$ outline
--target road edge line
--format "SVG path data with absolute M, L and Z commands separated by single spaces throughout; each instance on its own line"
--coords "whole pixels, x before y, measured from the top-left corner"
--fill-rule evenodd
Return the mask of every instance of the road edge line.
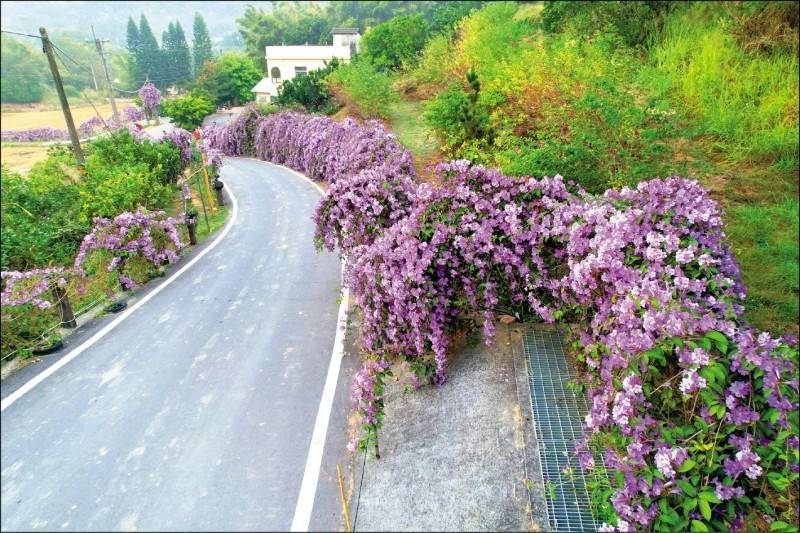
M 343 288 L 337 321 L 337 328 L 327 376 L 315 422 L 301 486 L 291 526 L 290 531 L 308 531 L 316 495 L 324 449 L 343 356 L 344 348 L 344 341 L 349 301 L 349 292 L 348 288 Z
M 95 334 L 52 365 L 41 372 L 0 402 L 0 412 L 5 411 L 8 407 L 51 375 L 74 359 L 84 351 L 96 343 L 134 312 L 168 286 L 220 243 L 228 234 L 236 221 L 238 214 L 238 203 L 233 193 L 230 189 L 227 193 L 230 197 L 233 209 L 229 221 L 214 241 L 205 248 L 175 273 Z

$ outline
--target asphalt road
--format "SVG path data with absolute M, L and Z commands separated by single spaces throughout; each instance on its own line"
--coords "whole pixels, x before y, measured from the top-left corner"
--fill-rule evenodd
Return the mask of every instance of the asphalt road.
M 310 217 L 319 196 L 313 185 L 285 170 L 252 160 L 228 159 L 221 178 L 238 199 L 238 214 L 230 232 L 214 249 L 90 347 L 2 411 L 2 485 L 0 525 L 3 530 L 288 530 L 293 518 L 336 332 L 340 267 L 336 256 L 314 252 Z M 312 529 L 339 529 L 334 512 L 320 513 L 317 504 L 335 509 L 338 497 L 330 480 L 318 486 Z

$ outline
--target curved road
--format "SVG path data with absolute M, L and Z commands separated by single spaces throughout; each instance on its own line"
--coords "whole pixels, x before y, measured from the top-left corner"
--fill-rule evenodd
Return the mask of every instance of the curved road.
M 229 233 L 214 249 L 86 350 L 2 411 L 2 530 L 287 530 L 292 522 L 333 347 L 337 321 L 340 266 L 336 256 L 314 252 L 310 216 L 320 195 L 313 185 L 282 168 L 246 159 L 228 159 L 223 169 L 223 181 L 238 199 L 238 215 Z M 321 524 L 322 529 L 339 529 L 339 523 Z

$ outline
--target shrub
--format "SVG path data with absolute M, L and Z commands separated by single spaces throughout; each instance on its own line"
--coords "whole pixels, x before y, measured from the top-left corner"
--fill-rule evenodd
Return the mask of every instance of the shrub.
M 137 140 L 128 130 L 121 130 L 111 135 L 105 136 L 97 139 L 90 144 L 87 152 L 92 162 L 92 168 L 109 168 L 124 165 L 144 165 L 158 182 L 165 185 L 175 183 L 183 168 L 180 148 L 171 143 L 165 143 L 155 142 L 145 138 Z M 117 212 L 125 211 L 130 209 L 123 209 Z M 87 159 L 87 172 L 89 167 Z
M 489 125 L 489 116 L 485 106 L 479 105 L 480 83 L 474 71 L 470 69 L 466 77 L 470 92 L 465 93 L 460 87 L 454 84 L 446 91 L 442 93 L 428 103 L 426 107 L 425 118 L 443 140 L 445 149 L 458 152 L 466 142 L 480 140 L 486 143 L 480 147 L 485 148 L 493 142 L 494 136 L 494 131 Z
M 364 36 L 361 43 L 362 53 L 365 58 L 379 69 L 396 69 L 405 64 L 410 65 L 424 45 L 427 38 L 427 24 L 420 14 L 395 17 L 370 29 Z
M 546 3 L 541 15 L 542 28 L 549 32 L 567 32 L 580 37 L 593 37 L 602 32 L 612 32 L 618 34 L 627 46 L 643 45 L 652 33 L 658 30 L 663 19 L 663 14 L 670 8 L 669 1 L 612 1 L 602 2 L 578 1 L 553 1 Z
M 68 265 L 75 253 L 82 237 L 89 229 L 88 223 L 80 217 L 80 196 L 78 184 L 71 182 L 68 176 L 59 168 L 62 163 L 50 158 L 46 162 L 37 164 L 25 178 L 3 167 L 2 172 L 2 208 L 1 212 L 2 238 L 0 242 L 0 269 L 21 271 L 44 265 Z
M 172 263 L 178 259 L 178 254 L 185 245 L 182 241 L 176 225 L 183 223 L 182 217 L 178 218 L 167 217 L 163 211 L 149 212 L 140 208 L 133 212 L 122 213 L 111 219 L 98 217 L 93 220 L 92 230 L 84 238 L 74 262 L 75 271 L 81 272 L 87 255 L 101 250 L 109 252 L 113 258 L 107 267 L 108 272 L 118 270 L 120 283 L 128 289 L 136 288 L 137 284 L 126 272 L 126 268 L 133 267 L 133 261 L 141 260 L 157 268 L 165 264 Z
M 141 101 L 141 106 L 145 116 L 149 119 L 158 117 L 160 111 L 161 95 L 160 91 L 151 83 L 147 82 L 136 92 Z
M 94 217 L 111 216 L 119 212 L 134 210 L 141 205 L 149 209 L 165 207 L 170 197 L 170 188 L 160 183 L 158 177 L 146 163 L 117 163 L 111 166 L 94 154 L 86 158 L 86 173 L 82 180 L 81 194 L 82 200 L 82 214 L 86 221 Z
M 209 99 L 201 95 L 189 92 L 189 94 L 164 101 L 162 105 L 163 113 L 167 116 L 173 119 L 174 123 L 179 127 L 188 130 L 192 130 L 201 125 L 205 117 L 214 112 L 215 108 L 214 103 Z
M 707 194 L 693 182 L 677 178 L 641 182 L 636 190 L 610 191 L 599 197 L 570 192 L 560 179 L 512 179 L 462 161 L 440 165 L 436 171 L 442 188 L 420 185 L 409 216 L 390 227 L 372 243 L 349 252 L 348 283 L 356 305 L 363 310 L 363 341 L 379 358 L 398 353 L 421 377 L 432 371 L 435 383 L 444 380 L 449 333 L 460 327 L 458 316 L 481 316 L 487 341 L 493 336 L 495 312 L 531 319 L 577 322 L 574 347 L 587 372 L 592 409 L 585 423 L 593 445 L 584 444 L 579 458 L 584 468 L 599 468 L 588 449 L 599 448 L 609 471 L 610 490 L 598 494 L 603 519 L 625 532 L 634 524 L 661 530 L 737 530 L 753 506 L 777 519 L 790 519 L 793 507 L 789 501 L 778 511 L 762 497 L 765 482 L 779 492 L 798 485 L 797 349 L 791 344 L 754 331 L 742 320 L 743 289 L 735 262 L 723 240 L 718 210 Z M 361 397 L 372 388 L 359 381 L 353 386 L 368 425 L 379 424 L 380 395 Z M 378 383 L 380 373 L 370 373 L 371 384 Z
M 378 71 L 367 61 L 358 58 L 353 61 L 340 67 L 332 72 L 327 78 L 328 82 L 338 86 L 344 91 L 364 118 L 387 118 L 389 113 L 390 105 L 397 100 L 397 95 L 393 90 L 389 79 L 386 74 Z
M 339 179 L 356 175 L 361 171 L 385 163 L 394 165 L 397 169 L 410 176 L 416 176 L 409 152 L 376 121 L 367 121 L 364 128 L 351 119 L 338 122 L 327 117 L 282 111 L 263 118 L 254 108 L 249 108 L 233 122 L 228 124 L 203 128 L 203 136 L 209 147 L 230 156 L 246 155 L 285 165 L 304 173 L 311 178 L 334 183 Z
M 279 106 L 300 106 L 306 110 L 313 112 L 333 113 L 337 108 L 336 103 L 324 82 L 325 78 L 339 67 L 339 61 L 335 58 L 325 64 L 324 68 L 312 71 L 304 76 L 297 76 L 282 83 L 276 102 Z
M 415 192 L 415 182 L 405 169 L 395 167 L 392 162 L 371 168 L 367 168 L 348 179 L 337 180 L 328 189 L 315 210 L 314 219 L 316 228 L 315 235 L 315 242 L 318 249 L 325 248 L 332 251 L 336 248 L 351 250 L 358 246 L 370 244 L 389 227 L 409 214 L 413 196 Z

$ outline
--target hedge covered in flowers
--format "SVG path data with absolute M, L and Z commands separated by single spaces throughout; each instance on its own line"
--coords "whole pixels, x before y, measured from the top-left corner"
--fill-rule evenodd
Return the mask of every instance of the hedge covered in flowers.
M 3 308 L 4 332 L 3 350 L 14 348 L 39 335 L 45 320 L 37 309 L 48 309 L 51 305 L 49 289 L 63 285 L 77 276 L 89 279 L 70 281 L 68 288 L 76 289 L 79 301 L 86 284 L 110 281 L 114 286 L 118 281 L 124 288 L 134 288 L 140 277 L 164 264 L 176 261 L 184 244 L 181 240 L 179 227 L 184 217 L 168 217 L 160 210 L 175 184 L 181 186 L 186 200 L 187 186 L 182 171 L 200 159 L 191 133 L 175 128 L 158 143 L 139 135 L 130 136 L 125 130 L 90 143 L 82 179 L 76 183 L 64 179 L 62 170 L 75 161 L 63 153 L 52 153 L 46 162 L 35 167 L 29 176 L 23 177 L 3 171 L 3 257 L 5 270 L 0 274 L 2 288 L 0 302 Z M 69 267 L 35 268 L 41 265 L 72 263 Z M 108 276 L 97 270 L 100 263 L 115 276 Z M 60 254 L 47 253 L 48 249 L 58 247 Z M 38 252 L 26 255 L 28 248 Z M 87 262 L 98 251 L 104 252 Z M 6 337 L 17 338 L 6 344 Z
M 777 338 L 749 327 L 743 317 L 744 291 L 735 259 L 727 246 L 718 206 L 696 182 L 677 177 L 645 181 L 635 187 L 593 196 L 561 178 L 512 178 L 465 161 L 446 162 L 435 169 L 435 185 L 417 182 L 408 153 L 376 123 L 337 122 L 325 117 L 280 113 L 262 117 L 252 109 L 233 123 L 205 131 L 209 144 L 229 155 L 249 155 L 291 167 L 330 185 L 315 213 L 317 246 L 338 250 L 347 260 L 346 277 L 352 296 L 363 313 L 363 340 L 374 357 L 357 373 L 353 389 L 366 431 L 361 446 L 377 439 L 389 356 L 398 356 L 408 362 L 417 375 L 441 384 L 445 378 L 450 334 L 468 322 L 482 321 L 487 342 L 492 338 L 498 312 L 528 319 L 576 324 L 571 333 L 577 357 L 584 368 L 592 408 L 585 421 L 586 440 L 578 445 L 580 463 L 608 480 L 606 491 L 597 491 L 597 513 L 608 530 L 728 530 L 740 528 L 751 510 L 796 522 L 795 510 L 778 495 L 798 487 L 798 352 L 795 340 Z
M 92 231 L 84 237 L 74 263 L 75 270 L 80 272 L 88 253 L 100 250 L 106 250 L 112 254 L 113 258 L 107 268 L 109 272 L 119 269 L 121 285 L 129 289 L 136 288 L 137 284 L 124 274 L 124 267 L 134 258 L 141 257 L 156 267 L 177 261 L 179 252 L 186 246 L 181 239 L 178 225 L 184 223 L 184 217 L 167 217 L 163 211 L 149 212 L 140 209 L 135 212 L 127 212 L 117 215 L 112 219 L 94 218 Z

